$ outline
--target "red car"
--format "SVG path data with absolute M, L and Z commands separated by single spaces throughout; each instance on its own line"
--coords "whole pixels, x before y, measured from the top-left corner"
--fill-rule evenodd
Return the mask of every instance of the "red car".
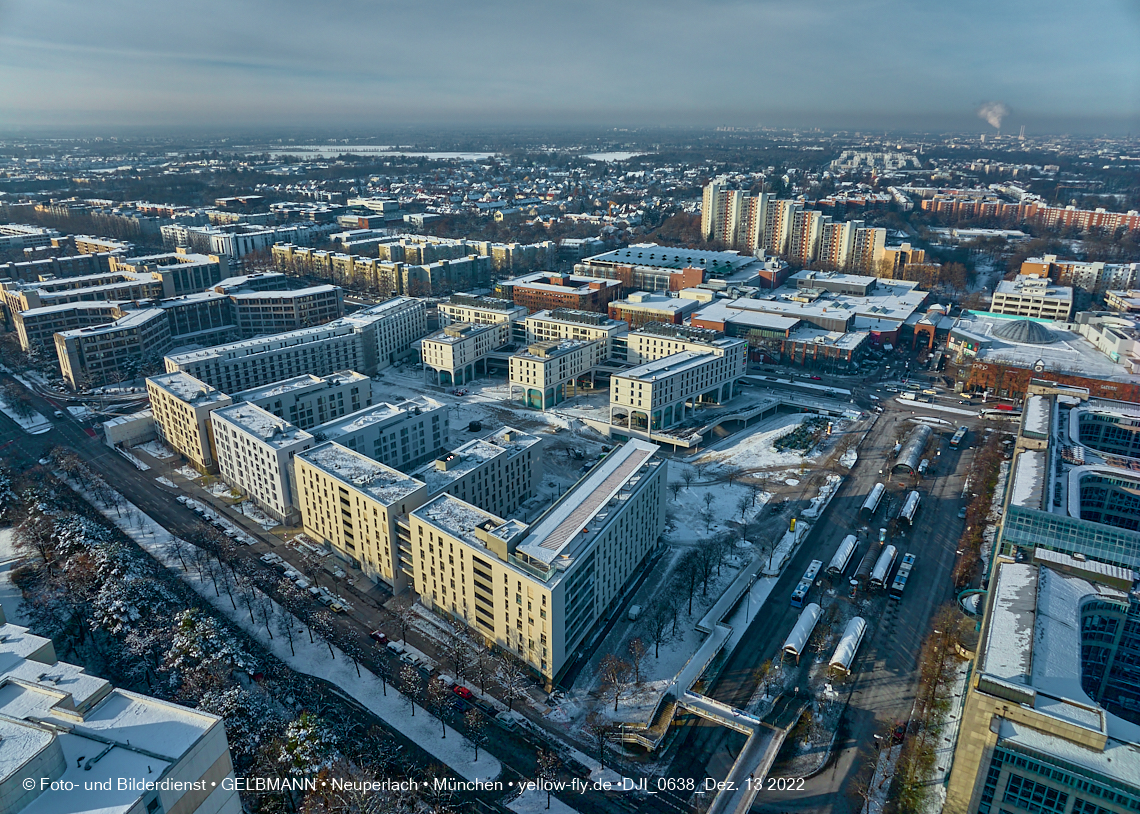
M 822 380 L 822 377 L 814 375 L 810 376 L 811 381 L 812 380 L 818 381 Z
M 388 638 L 384 633 L 379 630 L 375 630 L 369 634 L 371 638 L 380 644 L 383 645 L 387 644 Z
M 903 743 L 906 734 L 907 728 L 906 724 L 900 723 L 895 728 L 892 734 L 892 744 L 897 745 Z
M 453 688 L 453 692 L 460 697 L 466 700 L 472 700 L 474 697 L 472 692 L 467 688 L 461 685 L 457 685 Z

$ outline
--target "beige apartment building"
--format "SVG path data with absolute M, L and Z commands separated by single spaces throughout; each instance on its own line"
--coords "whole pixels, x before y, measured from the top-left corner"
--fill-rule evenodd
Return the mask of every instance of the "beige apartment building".
M 147 389 L 158 435 L 170 446 L 185 457 L 193 467 L 204 473 L 216 474 L 218 469 L 209 415 L 215 410 L 234 403 L 229 396 L 183 372 L 174 372 L 147 378 Z
M 170 327 L 166 314 L 162 309 L 149 308 L 126 312 L 123 316 L 110 323 L 55 333 L 54 341 L 62 376 L 73 391 L 132 379 L 151 366 L 161 368 L 162 355 L 169 349 L 171 341 Z
M 356 565 L 372 580 L 387 583 L 396 594 L 402 592 L 408 582 L 400 563 L 398 519 L 427 501 L 427 489 L 424 483 L 335 442 L 326 442 L 296 455 L 294 459 L 298 505 L 304 530 L 307 535 L 330 546 L 337 554 Z
M 519 402 L 534 409 L 545 410 L 557 405 L 577 393 L 579 378 L 592 373 L 602 349 L 599 340 L 562 340 L 552 339 L 532 343 L 525 352 L 511 355 L 509 379 L 510 400 Z
M 447 301 L 441 302 L 437 306 L 441 328 L 458 322 L 474 324 L 520 323 L 526 316 L 529 310 L 508 300 L 469 294 L 453 294 Z
M 705 328 L 660 324 L 654 324 L 630 333 L 626 338 L 627 360 L 630 364 L 635 365 L 668 357 L 683 352 L 710 353 L 717 356 L 730 358 L 730 365 L 738 366 L 743 374 L 746 364 L 747 340 L 726 338 L 718 331 Z
M 612 375 L 610 391 L 610 420 L 615 429 L 620 428 L 643 432 L 664 430 L 694 416 L 700 403 L 723 403 L 732 398 L 737 381 L 745 374 L 744 354 L 735 352 L 720 354 L 706 352 L 682 351 Z M 726 340 L 727 342 L 745 344 L 743 340 Z
M 590 629 L 620 597 L 622 588 L 657 544 L 664 527 L 667 465 L 653 444 L 633 440 L 614 450 L 532 525 L 494 515 L 446 494 L 433 498 L 407 516 L 407 572 L 421 601 L 433 610 L 460 620 L 488 643 L 511 651 L 552 685 Z
M 438 386 L 462 385 L 471 382 L 480 375 L 487 376 L 487 358 L 491 351 L 508 343 L 510 339 L 510 322 L 503 321 L 490 324 L 477 324 L 465 322 L 456 322 L 449 324 L 440 331 L 421 340 L 420 353 L 424 368 L 425 381 Z
M 550 310 L 543 310 L 525 318 L 524 323 L 527 343 L 559 340 L 596 341 L 598 345 L 594 365 L 601 364 L 612 358 L 621 358 L 621 340 L 630 328 L 626 322 L 595 312 L 564 308 Z
M 1012 281 L 1001 280 L 993 293 L 990 309 L 993 313 L 1058 321 L 1068 321 L 1072 312 L 1073 302 L 1073 288 L 1051 284 L 1047 278 L 1030 275 L 1023 275 Z
M 413 474 L 426 484 L 429 496 L 448 494 L 498 516 L 507 517 L 519 510 L 523 503 L 536 494 L 542 477 L 542 438 L 507 426 L 482 439 L 473 439 L 446 453 Z
M 372 405 L 371 378 L 347 369 L 321 377 L 308 374 L 287 379 L 263 387 L 242 391 L 234 395 L 233 401 L 252 403 L 302 429 L 306 430 L 368 407 Z

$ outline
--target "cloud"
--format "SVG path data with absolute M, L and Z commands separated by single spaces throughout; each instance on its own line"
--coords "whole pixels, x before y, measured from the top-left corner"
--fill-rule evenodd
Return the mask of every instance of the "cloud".
M 974 0 L 932 6 L 899 0 L 736 1 L 628 0 L 619 3 L 579 0 L 575 3 L 342 0 L 319 4 L 294 0 L 190 0 L 177 4 L 122 0 L 41 0 L 0 5 L 0 121 L 12 126 L 77 125 L 343 125 L 419 123 L 662 124 L 803 124 L 871 126 L 875 122 L 956 121 L 966 127 L 980 98 L 1002 98 L 1029 117 L 1133 120 L 1140 116 L 1140 26 L 1124 0 L 1089 0 L 1078 7 L 1058 0 L 1016 0 L 995 6 Z M 1066 42 L 1041 58 L 1042 43 Z

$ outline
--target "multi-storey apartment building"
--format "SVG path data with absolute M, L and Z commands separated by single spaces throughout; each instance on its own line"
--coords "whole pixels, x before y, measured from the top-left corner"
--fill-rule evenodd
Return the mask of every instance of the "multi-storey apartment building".
M 317 445 L 313 435 L 252 404 L 241 403 L 215 409 L 210 416 L 220 476 L 227 483 L 245 493 L 258 507 L 279 521 L 290 523 L 297 517 L 293 469 L 293 455 Z
M 1003 280 L 999 282 L 992 296 L 990 311 L 993 313 L 1031 318 L 1048 319 L 1065 322 L 1071 316 L 1073 304 L 1073 291 L 1071 287 L 1052 285 L 1047 278 L 1032 276 L 1021 276 L 1012 281 Z
M 312 432 L 323 440 L 333 441 L 387 465 L 404 470 L 416 467 L 432 459 L 444 449 L 450 435 L 447 405 L 425 396 L 417 396 L 395 404 L 381 402 L 313 428 Z
M 565 308 L 605 313 L 609 302 L 620 297 L 623 289 L 620 281 L 601 278 L 577 277 L 566 274 L 554 274 L 545 272 L 536 273 L 496 283 L 495 290 L 496 296 L 509 299 L 519 305 L 525 306 L 531 313 L 543 310 Z
M 600 364 L 612 358 L 624 359 L 624 336 L 628 330 L 628 324 L 598 313 L 571 309 L 542 310 L 528 317 L 523 322 L 525 333 L 524 341 L 528 344 L 553 340 L 594 341 L 598 343 L 595 364 Z
M 60 233 L 54 229 L 11 223 L 6 224 L 0 224 L 0 251 L 17 251 L 51 246 L 54 239 L 62 237 Z
M 1119 313 L 1132 314 L 1140 313 L 1140 290 L 1134 289 L 1127 290 L 1111 290 L 1105 292 L 1105 308 Z
M 148 367 L 159 365 L 163 353 L 170 347 L 171 339 L 169 324 L 163 309 L 150 308 L 130 312 L 110 323 L 60 332 L 54 336 L 56 354 L 60 363 L 61 375 L 72 390 L 132 379 Z
M 192 466 L 204 473 L 216 473 L 218 469 L 210 420 L 210 415 L 214 410 L 231 405 L 233 401 L 229 396 L 182 372 L 173 372 L 147 378 L 147 390 L 157 433 L 166 443 L 184 456 Z
M 119 302 L 100 301 L 72 303 L 30 309 L 14 313 L 12 321 L 16 327 L 22 350 L 34 354 L 54 354 L 56 333 L 105 324 L 122 316 L 126 313 Z
M 512 355 L 509 361 L 510 400 L 519 402 L 534 409 L 546 410 L 560 403 L 577 392 L 579 378 L 592 372 L 603 352 L 600 340 L 562 340 L 552 339 L 532 343 L 525 352 Z M 566 385 L 572 385 L 574 392 L 568 394 Z
M 276 335 L 166 356 L 166 371 L 182 370 L 222 390 L 233 392 L 259 387 L 307 373 L 320 376 L 343 370 L 357 370 L 369 376 L 412 352 L 413 343 L 426 333 L 425 305 L 422 301 L 405 298 L 396 298 L 316 328 L 308 328 Z
M 298 505 L 305 534 L 314 540 L 322 541 L 336 553 L 358 567 L 372 580 L 385 582 L 398 594 L 407 586 L 407 579 L 400 562 L 398 518 L 419 507 L 428 499 L 424 483 L 335 442 L 326 442 L 296 455 L 294 459 Z
M 1110 289 L 1126 289 L 1135 287 L 1140 277 L 1140 263 L 1111 264 L 1100 261 L 1081 261 L 1073 259 L 1060 259 L 1055 255 L 1046 255 L 1026 259 L 1021 265 L 1020 274 L 1046 277 L 1055 283 L 1090 292 L 1098 292 Z
M 239 291 L 228 295 L 234 303 L 240 331 L 243 336 L 254 336 L 280 333 L 325 324 L 344 315 L 343 290 L 337 286 L 319 285 L 288 291 Z
M 727 246 L 743 250 L 750 254 L 763 247 L 764 230 L 770 208 L 775 202 L 775 196 L 770 193 L 757 193 L 747 190 L 732 189 L 725 177 L 719 177 L 704 187 L 702 206 L 702 233 L 705 240 L 719 242 Z
M 666 461 L 656 456 L 657 446 L 634 440 L 614 450 L 531 526 L 505 519 L 446 494 L 438 496 L 410 513 L 407 520 L 405 569 L 421 601 L 430 608 L 461 621 L 486 641 L 513 653 L 543 677 L 548 687 L 555 681 L 586 634 L 605 613 L 656 543 L 664 527 L 666 491 Z
M 347 369 L 321 377 L 308 374 L 277 382 L 273 384 L 240 392 L 233 396 L 234 402 L 249 402 L 302 429 L 306 430 L 368 407 L 372 405 L 371 378 Z
M 732 398 L 737 381 L 745 374 L 746 344 L 743 340 L 721 340 L 724 344 L 722 353 L 684 351 L 639 365 L 611 376 L 610 399 L 610 421 L 613 426 L 643 432 L 649 432 L 666 429 L 694 416 L 700 402 L 723 403 Z
M 131 253 L 135 245 L 127 241 L 84 235 L 76 235 L 71 238 L 76 252 L 84 254 L 116 253 L 126 255 Z
M 731 356 L 731 366 L 739 367 L 743 373 L 746 362 L 747 341 L 739 339 L 728 339 L 718 331 L 704 328 L 658 323 L 643 326 L 640 330 L 629 333 L 627 337 L 627 360 L 632 366 L 665 358 L 683 352 L 709 353 L 719 356 Z
M 518 510 L 523 503 L 536 494 L 542 475 L 542 438 L 510 427 L 505 427 L 482 439 L 473 439 L 446 453 L 413 474 L 426 484 L 429 497 L 447 494 L 501 517 L 507 517 Z
M 4 760 L 0 761 L 0 808 L 8 814 L 89 811 L 123 814 L 239 814 L 243 809 L 236 789 L 232 761 L 221 717 L 118 688 L 75 665 L 58 661 L 52 640 L 30 634 L 26 628 L 5 623 L 0 611 L 0 684 L 4 689 L 0 733 Z
M 31 282 L 48 279 L 101 274 L 110 271 L 111 253 L 102 252 L 97 254 L 83 254 L 4 263 L 0 265 L 0 279 L 6 279 L 25 282 Z
M 487 375 L 487 358 L 491 351 L 510 342 L 510 323 L 479 324 L 455 322 L 449 324 L 440 331 L 421 340 L 420 354 L 424 367 L 424 379 L 439 386 L 459 385 L 468 383 L 480 375 Z
M 439 303 L 437 307 L 441 328 L 456 322 L 477 324 L 520 323 L 528 315 L 528 310 L 524 307 L 507 300 L 464 293 L 454 294 L 446 301 Z

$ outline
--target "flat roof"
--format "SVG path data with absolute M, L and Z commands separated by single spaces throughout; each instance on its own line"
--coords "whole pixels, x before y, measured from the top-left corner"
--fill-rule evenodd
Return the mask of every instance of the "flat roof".
M 153 384 L 170 395 L 180 400 L 200 406 L 221 401 L 230 401 L 229 397 L 224 393 L 183 371 L 176 371 L 169 373 L 161 374 L 147 378 L 147 382 Z
M 571 557 L 581 546 L 593 541 L 597 532 L 605 526 L 605 510 L 622 490 L 635 484 L 639 479 L 642 466 L 648 463 L 659 449 L 657 445 L 636 439 L 627 442 L 613 451 L 584 478 L 568 491 L 530 530 L 516 548 L 530 559 L 550 564 L 559 556 Z
M 301 459 L 354 489 L 385 505 L 391 505 L 413 493 L 424 486 L 422 482 L 333 441 L 329 441 L 297 454 L 297 458 Z
M 800 318 L 742 308 L 732 306 L 735 301 L 715 300 L 693 314 L 696 319 L 715 322 L 740 324 L 755 328 L 775 330 L 786 333 L 802 322 Z
M 486 544 L 476 533 L 476 529 L 485 530 L 505 541 L 510 541 L 527 530 L 526 524 L 516 520 L 507 520 L 446 494 L 441 494 L 414 510 L 411 514 L 441 529 L 457 539 L 479 549 L 486 549 Z
M 320 377 L 312 374 L 304 374 L 259 387 L 239 392 L 234 397 L 234 401 L 248 401 L 252 402 L 267 398 L 271 398 L 299 391 L 331 388 L 355 381 L 370 381 L 369 377 L 354 371 L 339 371 L 324 377 Z
M 1036 296 L 1071 301 L 1073 296 L 1073 291 L 1071 287 L 1052 284 L 1046 278 L 1039 279 L 1029 275 L 1019 277 L 1013 280 L 1000 280 L 994 292 L 1011 296 L 1032 297 Z
M 56 336 L 62 336 L 66 338 L 95 336 L 106 333 L 112 333 L 122 330 L 135 328 L 156 318 L 165 319 L 165 312 L 159 308 L 148 308 L 135 311 L 128 311 L 123 316 L 105 324 L 74 329 L 58 332 Z
M 401 420 L 418 408 L 422 411 L 434 410 L 443 407 L 442 403 L 425 396 L 416 396 L 410 399 L 394 404 L 386 402 L 377 403 L 313 428 L 313 433 L 321 433 L 324 437 L 333 440 L 377 424 L 385 424 L 394 420 Z
M 693 308 L 700 304 L 698 300 L 685 299 L 644 292 L 635 292 L 625 299 L 613 301 L 609 305 L 620 308 L 628 308 L 632 310 L 642 309 L 656 311 L 662 311 L 674 314 Z M 635 295 L 639 299 L 632 299 Z
M 711 353 L 703 353 L 695 351 L 683 351 L 678 353 L 642 364 L 613 374 L 616 377 L 641 380 L 652 380 L 671 375 L 712 362 L 718 361 L 722 358 Z
M 652 267 L 676 270 L 687 268 L 699 268 L 707 270 L 727 268 L 734 271 L 751 265 L 757 262 L 757 258 L 749 255 L 743 255 L 736 251 L 700 250 L 662 246 L 650 244 L 635 244 L 586 258 L 581 263 L 592 263 Z
M 470 440 L 444 455 L 439 456 L 436 460 L 450 460 L 451 464 L 448 469 L 438 469 L 434 460 L 413 473 L 426 483 L 430 494 L 437 494 L 462 477 L 489 462 L 500 455 L 514 455 L 540 442 L 540 437 L 521 431 L 506 427 L 484 438 Z
M 213 421 L 221 420 L 257 438 L 264 443 L 275 448 L 287 447 L 299 442 L 314 439 L 311 434 L 296 427 L 290 423 L 249 402 L 243 402 L 214 410 Z

